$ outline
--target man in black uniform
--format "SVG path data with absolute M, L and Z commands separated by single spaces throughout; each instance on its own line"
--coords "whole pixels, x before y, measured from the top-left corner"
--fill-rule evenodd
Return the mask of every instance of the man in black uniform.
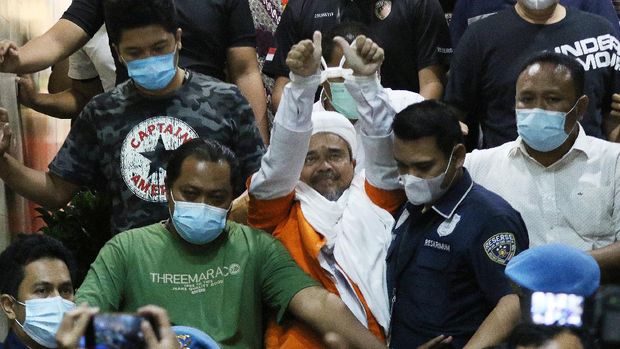
M 393 125 L 394 139 L 394 156 L 408 200 L 402 209 L 394 229 L 395 238 L 388 252 L 388 286 L 392 299 L 391 347 L 404 348 L 421 344 L 440 334 L 453 336 L 453 348 L 462 348 L 502 297 L 512 292 L 509 283 L 503 273 L 506 263 L 515 255 L 528 247 L 527 231 L 519 213 L 497 195 L 474 183 L 463 165 L 465 151 L 459 124 L 448 108 L 433 101 L 425 101 L 411 106 L 396 115 Z
M 310 39 L 315 29 L 326 33 L 337 23 L 348 21 L 357 21 L 368 25 L 370 36 L 386 51 L 385 60 L 381 70 L 381 79 L 384 86 L 394 89 L 408 90 L 419 93 L 427 99 L 437 99 L 442 97 L 444 70 L 441 65 L 446 63 L 451 53 L 450 41 L 447 26 L 441 6 L 437 0 L 290 0 L 285 8 L 275 36 L 277 47 L 272 57 L 268 56 L 262 71 L 276 79 L 273 95 L 273 105 L 277 108 L 282 91 L 288 80 L 288 70 L 285 64 L 286 56 L 292 45 L 304 39 Z

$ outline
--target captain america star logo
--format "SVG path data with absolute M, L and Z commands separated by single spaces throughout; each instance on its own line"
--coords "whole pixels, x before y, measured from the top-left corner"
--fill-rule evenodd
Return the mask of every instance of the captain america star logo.
M 166 166 L 172 151 L 191 139 L 198 138 L 198 134 L 186 123 L 178 119 L 167 116 L 157 116 L 146 120 L 138 124 L 127 134 L 121 149 L 121 174 L 124 181 L 133 194 L 143 200 L 151 202 L 166 202 L 164 181 L 166 176 Z

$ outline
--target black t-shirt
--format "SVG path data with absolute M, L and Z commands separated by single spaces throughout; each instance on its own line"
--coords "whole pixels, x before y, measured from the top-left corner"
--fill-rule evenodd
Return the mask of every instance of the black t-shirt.
M 452 50 L 450 44 L 448 29 L 441 6 L 437 0 L 394 0 L 390 1 L 376 0 L 289 0 L 275 34 L 277 49 L 272 60 L 267 60 L 263 69 L 264 73 L 272 77 L 287 76 L 288 72 L 285 62 L 288 52 L 293 45 L 304 39 L 311 38 L 315 29 L 325 33 L 338 23 L 349 20 L 358 21 L 369 25 L 370 35 L 385 51 L 385 60 L 381 69 L 382 84 L 393 89 L 403 89 L 419 92 L 418 71 L 431 65 L 447 63 Z M 384 19 L 380 19 L 379 10 L 388 15 Z
M 602 17 L 569 8 L 565 18 L 557 23 L 549 25 L 531 24 L 520 18 L 513 7 L 472 24 L 461 39 L 453 57 L 448 83 L 446 88 L 445 101 L 468 113 L 469 121 L 480 121 L 484 135 L 483 147 L 494 147 L 517 138 L 514 107 L 515 103 L 515 87 L 521 65 L 531 55 L 540 51 L 551 50 L 576 57 L 585 68 L 585 92 L 591 101 L 582 123 L 586 133 L 603 139 L 602 116 L 610 111 L 611 94 L 620 90 L 620 61 L 619 50 L 620 46 L 610 23 Z
M 226 59 L 226 49 L 232 47 L 255 47 L 256 39 L 253 21 L 247 0 L 213 0 L 207 1 L 185 0 L 176 0 L 178 26 L 182 28 L 183 32 L 182 39 L 183 47 L 180 53 L 180 66 L 189 68 L 195 71 L 224 80 L 224 71 Z M 63 14 L 62 18 L 69 20 L 82 28 L 88 35 L 92 36 L 104 22 L 103 0 L 73 0 L 68 10 Z M 117 84 L 127 79 L 127 73 L 125 67 L 118 60 L 113 49 L 112 51 L 116 62 L 117 72 Z

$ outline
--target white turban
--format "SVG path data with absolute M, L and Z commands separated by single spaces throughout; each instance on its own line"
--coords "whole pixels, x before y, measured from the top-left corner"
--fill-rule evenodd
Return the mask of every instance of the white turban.
M 353 154 L 357 148 L 356 137 L 356 132 L 351 122 L 344 116 L 339 113 L 330 111 L 316 111 L 312 113 L 312 118 L 313 128 L 312 135 L 322 132 L 334 133 L 344 139 L 349 145 Z
M 405 90 L 387 90 L 387 92 L 392 108 L 398 113 L 405 109 L 410 105 L 418 103 L 426 99 L 420 95 L 420 94 Z

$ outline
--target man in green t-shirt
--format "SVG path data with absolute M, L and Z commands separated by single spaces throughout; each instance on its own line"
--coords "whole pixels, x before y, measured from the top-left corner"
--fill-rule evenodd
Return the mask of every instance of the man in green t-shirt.
M 127 231 L 116 236 L 104 246 L 76 295 L 77 302 L 100 307 L 102 311 L 134 311 L 144 304 L 155 304 L 168 309 L 172 323 L 195 327 L 207 332 L 224 348 L 262 348 L 263 329 L 262 324 L 264 305 L 276 310 L 279 321 L 287 314 L 295 316 L 320 333 L 336 332 L 354 347 L 365 348 L 384 347 L 356 319 L 337 295 L 329 293 L 301 270 L 278 241 L 264 232 L 225 220 L 233 198 L 233 190 L 240 179 L 238 164 L 232 151 L 214 141 L 196 139 L 186 143 L 173 152 L 168 163 L 165 185 L 170 217 L 167 221 Z

